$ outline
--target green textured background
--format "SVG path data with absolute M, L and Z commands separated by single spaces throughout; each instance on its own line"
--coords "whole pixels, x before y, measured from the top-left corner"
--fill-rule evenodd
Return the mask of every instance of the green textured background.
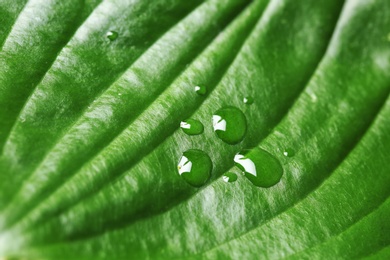
M 105 0 L 0 0 L 0 259 L 115 259 L 354 259 L 359 258 L 390 259 L 390 54 L 390 1 L 385 0 Z M 271 188 L 257 188 L 241 175 L 235 183 L 224 183 L 221 176 L 226 172 L 238 172 L 232 157 L 241 150 L 259 147 L 271 153 L 283 166 L 284 174 L 280 182 Z M 238 145 L 228 145 L 217 138 L 212 128 L 211 115 L 223 106 L 235 106 L 244 111 L 248 124 L 246 138 Z M 177 160 L 187 149 L 199 149 L 208 153 L 213 163 L 212 178 L 201 188 L 190 187 L 177 173 Z M 205 125 L 204 134 L 189 137 L 179 127 L 180 122 L 188 118 L 197 119 Z M 206 86 L 207 94 L 201 97 L 193 91 L 196 85 Z M 105 34 L 112 30 L 118 32 L 118 38 L 111 42 Z M 254 97 L 253 105 L 244 104 L 243 97 Z M 296 154 L 289 158 L 282 154 L 288 148 Z

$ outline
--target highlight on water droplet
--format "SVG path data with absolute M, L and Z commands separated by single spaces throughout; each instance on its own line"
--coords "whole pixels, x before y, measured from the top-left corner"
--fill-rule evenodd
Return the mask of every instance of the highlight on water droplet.
M 203 125 L 200 121 L 193 119 L 188 119 L 184 121 L 183 120 L 180 124 L 180 128 L 184 131 L 183 132 L 189 135 L 197 135 L 202 134 L 204 130 L 204 126 Z
M 248 105 L 253 104 L 254 100 L 253 97 L 248 96 L 243 98 L 243 102 Z
M 222 177 L 223 181 L 227 182 L 228 183 L 235 182 L 237 179 L 238 178 L 236 174 L 232 172 L 229 172 L 225 173 Z
M 221 140 L 229 144 L 233 145 L 238 143 L 242 141 L 246 134 L 247 126 L 246 118 L 242 111 L 235 107 L 230 106 L 226 107 L 220 109 L 214 113 L 212 117 L 213 123 L 213 127 L 216 134 Z
M 194 87 L 195 92 L 199 95 L 205 95 L 207 92 L 207 88 L 203 85 L 198 85 Z
M 245 154 L 243 153 L 239 153 L 235 155 L 234 159 L 235 165 L 243 171 L 244 176 L 256 186 L 259 187 L 263 187 L 267 188 L 273 186 L 279 182 L 283 174 L 283 169 L 278 159 L 266 151 L 260 148 L 256 148 Z
M 194 149 L 189 150 L 185 151 L 180 159 L 177 167 L 179 175 L 189 184 L 195 187 L 200 187 L 206 183 L 211 176 L 212 166 L 212 162 L 209 156 L 204 152 L 200 150 Z
M 295 151 L 294 150 L 290 148 L 286 148 L 283 152 L 283 155 L 287 157 L 293 157 L 295 155 Z
M 111 41 L 113 41 L 118 38 L 118 34 L 119 36 L 118 32 L 114 31 L 110 31 L 106 33 L 106 37 Z

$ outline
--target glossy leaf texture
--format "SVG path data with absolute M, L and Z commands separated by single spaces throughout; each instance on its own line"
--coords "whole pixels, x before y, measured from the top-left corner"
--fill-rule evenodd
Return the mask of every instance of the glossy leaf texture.
M 390 146 L 390 6 L 389 0 L 190 0 L 69 0 L 0 0 L 0 150 L 0 256 L 21 259 L 329 259 L 390 258 L 390 179 L 388 162 Z M 252 162 L 259 165 L 253 172 Z

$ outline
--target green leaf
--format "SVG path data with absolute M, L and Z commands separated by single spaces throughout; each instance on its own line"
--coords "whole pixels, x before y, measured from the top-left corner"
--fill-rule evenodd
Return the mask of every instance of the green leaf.
M 390 2 L 386 0 L 300 0 L 209 0 L 205 1 L 157 0 L 152 1 L 130 0 L 45 0 L 13 1 L 5 0 L 0 3 L 0 123 L 0 256 L 33 259 L 278 259 L 350 259 L 360 258 L 385 259 L 390 256 L 390 179 L 388 161 L 390 142 Z M 183 131 L 179 125 L 190 121 L 197 129 Z M 231 182 L 225 182 L 226 176 L 233 178 Z

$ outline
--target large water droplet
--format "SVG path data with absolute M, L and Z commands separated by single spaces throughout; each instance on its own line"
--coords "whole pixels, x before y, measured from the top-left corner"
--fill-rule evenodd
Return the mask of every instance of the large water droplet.
M 279 161 L 272 155 L 266 151 L 260 148 L 256 148 L 245 154 L 239 153 L 235 155 L 234 160 L 236 164 L 243 172 L 244 176 L 256 186 L 259 187 L 271 187 L 279 182 L 283 174 L 283 169 Z
M 205 95 L 207 92 L 207 88 L 203 85 L 199 85 L 194 87 L 195 92 L 199 95 Z
M 117 33 L 119 32 L 113 31 L 109 31 L 108 33 L 107 31 L 106 37 L 111 41 L 113 41 L 117 39 L 119 34 Z
M 182 157 L 180 159 L 177 167 L 179 175 L 183 177 L 186 182 L 195 187 L 201 187 L 210 178 L 212 169 L 212 162 L 209 156 L 204 152 L 200 150 L 194 149 L 190 149 L 183 153 Z
M 254 100 L 253 97 L 248 96 L 243 98 L 243 102 L 248 105 L 253 104 Z
M 225 107 L 215 112 L 212 118 L 213 122 L 213 127 L 215 132 L 220 139 L 229 144 L 233 145 L 238 143 L 242 141 L 245 136 L 247 128 L 246 118 L 242 111 L 235 107 Z
M 192 119 L 188 119 L 188 120 L 183 121 L 180 123 L 180 127 L 183 131 L 185 133 L 189 135 L 197 135 L 203 133 L 204 129 L 204 127 L 202 123 L 200 121 Z
M 237 175 L 235 173 L 231 172 L 229 172 L 225 173 L 222 177 L 223 181 L 231 183 L 231 182 L 235 182 L 237 179 Z

